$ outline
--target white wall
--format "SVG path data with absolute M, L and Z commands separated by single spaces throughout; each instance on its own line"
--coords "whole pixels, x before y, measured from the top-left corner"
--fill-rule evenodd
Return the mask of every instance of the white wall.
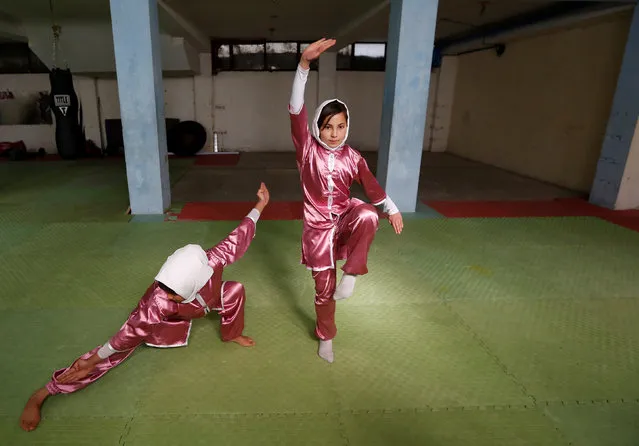
M 275 72 L 271 73 L 255 72 L 223 72 L 214 77 L 214 89 L 215 107 L 214 114 L 215 130 L 222 133 L 222 143 L 224 148 L 245 151 L 284 151 L 293 150 L 290 133 L 290 127 L 287 109 L 293 76 L 293 72 Z M 306 100 L 310 115 L 317 106 L 316 95 L 311 93 L 317 89 L 317 73 L 313 72 L 308 76 Z
M 29 148 L 37 149 L 42 147 L 48 150 L 54 147 L 55 129 L 53 125 L 0 125 L 0 141 L 16 141 L 23 140 Z M 9 92 L 16 98 L 23 98 L 41 91 L 49 91 L 50 87 L 48 75 L 44 74 L 32 74 L 27 75 L 0 75 L 0 90 L 4 92 Z M 18 121 L 19 110 L 13 103 L 17 99 L 0 99 L 2 103 L 2 110 L 4 114 L 3 121 L 10 122 L 14 120 Z
M 75 73 L 114 73 L 116 68 L 115 63 L 112 28 L 110 21 L 63 21 L 58 23 L 61 27 L 58 51 L 57 66 L 67 66 Z M 197 51 L 183 38 L 160 34 L 160 48 L 162 60 L 162 70 L 171 72 L 198 73 L 198 62 Z M 47 67 L 53 67 L 53 40 L 50 22 L 26 22 L 24 28 L 31 48 Z
M 591 186 L 606 129 L 629 28 L 631 15 L 626 12 L 508 43 L 503 57 L 497 57 L 492 50 L 459 56 L 450 137 L 448 149 L 452 153 L 530 177 L 579 191 L 588 192 Z
M 623 210 L 630 209 L 639 209 L 639 119 L 635 125 L 635 130 L 623 175 L 619 190 L 619 193 L 615 205 L 615 209 Z
M 195 104 L 194 81 L 193 77 L 185 78 L 164 78 L 163 80 L 165 103 L 164 101 L 165 114 L 166 118 L 176 118 L 182 120 L 191 120 L 195 119 Z M 104 144 L 106 144 L 106 140 L 105 119 L 117 119 L 121 118 L 119 96 L 116 79 L 97 79 L 97 89 L 100 102 L 101 123 L 104 136 Z
M 287 107 L 290 95 L 294 72 L 222 72 L 215 76 L 210 76 L 210 54 L 201 54 L 202 74 L 196 77 L 164 77 L 165 117 L 183 120 L 196 120 L 206 128 L 209 138 L 206 145 L 212 145 L 212 131 L 219 132 L 223 150 L 260 151 L 293 151 Z M 347 103 L 352 117 L 352 125 L 349 135 L 349 143 L 359 151 L 377 150 L 382 108 L 384 72 L 356 72 L 338 71 L 336 75 L 337 96 Z M 75 75 L 75 89 L 82 103 L 87 137 L 103 147 L 106 143 L 104 120 L 120 118 L 120 108 L 116 78 L 90 78 Z M 0 140 L 21 139 L 31 148 L 45 147 L 49 152 L 55 153 L 54 126 L 28 126 L 26 130 L 20 126 L 0 126 Z M 0 75 L 0 88 L 24 91 L 49 90 L 48 75 Z M 432 144 L 431 129 L 436 108 L 438 77 L 437 70 L 431 77 L 427 123 L 424 140 L 424 149 L 428 151 Z M 305 97 L 310 117 L 317 106 L 318 72 L 310 72 Z
M 256 72 L 223 72 L 214 77 L 215 117 L 215 130 L 223 132 L 223 140 L 225 148 L 247 151 L 289 151 L 293 149 L 290 137 L 290 130 L 287 106 L 290 97 L 293 72 L 260 73 Z M 377 151 L 378 145 L 382 108 L 384 72 L 363 72 L 337 71 L 337 96 L 349 106 L 352 126 L 349 131 L 349 142 L 354 148 L 364 151 Z M 434 117 L 438 76 L 436 71 L 431 77 L 427 122 L 424 141 L 424 149 L 428 151 L 431 141 L 430 135 Z M 305 101 L 311 118 L 317 106 L 318 72 L 310 72 L 306 86 Z
M 445 152 L 448 147 L 452 114 L 455 96 L 455 87 L 457 74 L 458 60 L 458 56 L 444 56 L 441 67 L 435 75 L 437 76 L 436 86 L 432 83 L 429 103 L 433 106 L 428 109 L 429 126 L 427 128 L 427 134 L 431 139 L 429 146 L 430 151 L 437 152 Z M 435 97 L 433 98 L 433 89 Z
M 350 123 L 348 143 L 358 150 L 377 150 L 380 133 L 380 126 L 382 111 L 384 72 L 359 72 L 337 71 L 337 96 L 347 104 L 351 116 Z
M 29 149 L 45 148 L 49 153 L 55 153 L 55 119 L 53 125 L 0 125 L 0 141 L 24 141 Z M 74 78 L 74 87 L 83 108 L 83 116 L 87 137 L 99 144 L 100 140 L 100 133 L 98 116 L 97 99 L 95 92 L 95 79 L 78 76 Z M 48 74 L 25 74 L 23 75 L 0 75 L 0 84 L 2 91 L 9 91 L 18 96 L 25 96 L 42 91 L 50 91 L 50 86 Z M 1 109 L 5 110 L 11 110 L 10 105 L 5 103 Z M 6 99 L 2 101 L 12 101 Z

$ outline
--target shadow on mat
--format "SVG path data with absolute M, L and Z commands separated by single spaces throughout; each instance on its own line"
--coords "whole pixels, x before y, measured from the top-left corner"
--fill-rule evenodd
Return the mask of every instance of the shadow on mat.
M 296 297 L 303 286 L 295 277 L 290 275 L 289 270 L 289 265 L 285 256 L 279 255 L 282 251 L 281 247 L 290 244 L 290 240 L 291 234 L 279 226 L 272 225 L 269 229 L 269 234 L 268 243 L 254 243 L 255 254 L 260 257 L 260 261 L 276 289 L 278 290 L 282 301 L 291 309 L 308 333 L 311 338 L 315 339 L 314 331 L 315 327 L 315 319 L 300 304 Z M 314 294 L 307 297 L 312 300 L 314 298 Z M 312 281 L 309 273 L 308 279 Z

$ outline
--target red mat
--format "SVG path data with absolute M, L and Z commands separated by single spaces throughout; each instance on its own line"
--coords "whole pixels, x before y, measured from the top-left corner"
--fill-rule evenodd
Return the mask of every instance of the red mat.
M 509 217 L 548 217 L 571 216 L 602 216 L 607 214 L 607 210 L 593 205 L 582 199 L 568 198 L 542 201 L 525 200 L 517 201 L 426 201 L 425 204 L 446 217 L 453 218 Z
M 178 220 L 189 220 L 206 221 L 229 220 L 238 221 L 245 217 L 250 211 L 255 202 L 191 202 L 185 204 L 178 216 Z M 303 207 L 302 202 L 270 202 L 260 217 L 261 220 L 301 220 Z
M 609 211 L 609 214 L 602 218 L 610 222 L 626 228 L 632 230 L 639 232 L 639 210 L 628 210 L 626 211 Z
M 525 217 L 573 217 L 582 216 L 597 217 L 626 228 L 639 232 L 639 210 L 616 211 L 593 205 L 584 200 L 576 198 L 567 198 L 543 201 L 430 201 L 424 203 L 446 217 L 451 218 L 502 218 Z
M 240 154 L 226 153 L 217 153 L 219 154 L 201 155 L 197 155 L 195 163 L 196 166 L 234 166 L 238 163 L 240 158 Z
M 48 154 L 43 157 L 38 156 L 34 157 L 30 157 L 25 159 L 15 161 L 11 161 L 8 157 L 0 157 L 0 162 L 6 162 L 19 163 L 23 162 L 46 161 L 61 161 L 62 159 L 59 155 L 55 154 Z

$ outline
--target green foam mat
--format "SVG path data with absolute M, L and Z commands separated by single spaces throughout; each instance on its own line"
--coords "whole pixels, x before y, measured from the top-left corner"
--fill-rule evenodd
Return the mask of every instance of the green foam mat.
M 484 344 L 487 350 L 496 356 L 506 369 L 536 399 L 546 401 L 564 401 L 630 398 L 639 398 L 639 384 L 635 378 L 639 356 L 639 331 L 635 318 L 639 308 L 639 302 L 636 298 L 618 299 L 610 298 L 594 299 L 541 299 L 537 300 L 457 301 L 451 303 L 451 307 L 458 313 L 469 328 Z
M 311 446 L 336 445 L 346 444 L 342 433 L 339 429 L 339 418 L 331 414 L 291 414 L 241 416 L 177 415 L 154 417 L 136 417 L 132 422 L 126 436 L 127 444 L 156 445 L 173 445 L 188 438 L 188 444 L 203 445 L 217 444 L 224 445 L 261 445 L 268 446 L 272 445 L 295 446 L 302 444 Z
M 56 162 L 0 163 L 0 187 L 3 191 L 0 195 L 0 223 L 11 222 L 85 222 L 128 221 L 131 217 L 125 214 L 129 205 L 125 160 L 107 160 L 64 161 Z M 187 172 L 194 162 L 190 159 L 172 159 L 169 163 L 169 174 L 172 186 Z
M 28 434 L 19 429 L 15 417 L 0 416 L 0 437 L 4 443 L 16 446 L 27 445 L 89 445 L 110 446 L 122 444 L 123 435 L 131 418 L 121 417 L 94 417 L 88 414 L 80 417 L 56 418 L 47 423 L 47 429 L 38 429 Z
M 564 433 L 570 444 L 588 446 L 608 445 L 613 446 L 633 446 L 638 443 L 639 435 L 639 425 L 636 421 L 639 417 L 639 401 L 629 402 L 595 402 L 590 404 L 554 405 L 544 409 L 548 417 L 552 419 L 557 427 Z
M 491 355 L 486 353 L 474 338 L 442 304 L 434 303 L 388 307 L 378 306 L 367 308 L 350 306 L 346 304 L 339 307 L 337 316 L 338 336 L 334 342 L 336 360 L 331 375 L 335 380 L 333 385 L 339 399 L 341 408 L 350 410 L 420 408 L 465 407 L 485 405 L 524 405 L 532 403 L 513 379 L 504 373 Z
M 477 445 L 506 446 L 568 445 L 562 433 L 558 431 L 550 420 L 543 416 L 540 410 L 516 408 L 507 410 L 493 409 L 461 410 L 457 409 L 419 412 L 404 411 L 392 413 L 363 413 L 343 416 L 348 445 L 376 446 L 391 445 L 431 445 L 454 446 Z
M 195 321 L 188 347 L 176 349 L 139 348 L 129 359 L 83 391 L 46 401 L 41 427 L 28 435 L 18 428 L 19 413 L 30 393 L 47 382 L 53 371 L 108 339 L 122 324 L 168 255 L 183 244 L 213 245 L 235 227 L 238 222 L 129 222 L 115 211 L 127 190 L 116 183 L 126 177 L 118 165 L 65 178 L 33 164 L 15 169 L 30 170 L 30 182 L 13 173 L 0 182 L 4 188 L 20 185 L 0 199 L 0 280 L 0 347 L 6 358 L 0 365 L 0 380 L 7 384 L 0 403 L 0 434 L 5 444 L 249 444 L 306 444 L 367 445 L 386 444 L 477 445 L 632 444 L 637 435 L 639 325 L 635 323 L 639 285 L 636 264 L 639 253 L 639 234 L 593 218 L 509 219 L 406 219 L 404 233 L 398 237 L 386 223 L 378 231 L 369 258 L 369 274 L 358 279 L 354 297 L 337 304 L 338 337 L 334 341 L 336 362 L 330 365 L 316 357 L 312 277 L 300 263 L 300 221 L 260 221 L 252 247 L 242 260 L 226 269 L 225 279 L 243 282 L 247 291 L 246 334 L 255 337 L 257 346 L 247 349 L 220 341 L 218 315 Z M 101 193 L 112 206 L 106 211 L 74 211 L 66 201 L 98 206 Z M 92 174 L 99 175 L 111 191 L 90 187 Z M 75 171 L 78 163 L 60 163 L 59 170 Z

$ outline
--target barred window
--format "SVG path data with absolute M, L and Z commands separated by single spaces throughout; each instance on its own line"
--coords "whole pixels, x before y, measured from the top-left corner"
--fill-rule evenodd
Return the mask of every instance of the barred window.
M 218 41 L 211 42 L 213 72 L 228 71 L 293 71 L 297 68 L 301 55 L 311 42 L 279 41 Z M 337 54 L 336 66 L 337 70 L 352 71 L 384 71 L 386 63 L 386 43 L 372 43 L 356 42 L 340 49 Z M 314 60 L 310 66 L 311 70 L 319 70 L 319 60 Z
M 343 48 L 338 52 L 337 65 L 337 70 L 366 71 L 385 71 L 386 59 L 386 43 L 355 43 Z
M 232 47 L 232 68 L 238 70 L 256 70 L 260 71 L 265 69 L 265 51 L 264 44 L 234 44 Z
M 298 62 L 298 42 L 266 42 L 266 66 L 267 70 L 295 70 Z

